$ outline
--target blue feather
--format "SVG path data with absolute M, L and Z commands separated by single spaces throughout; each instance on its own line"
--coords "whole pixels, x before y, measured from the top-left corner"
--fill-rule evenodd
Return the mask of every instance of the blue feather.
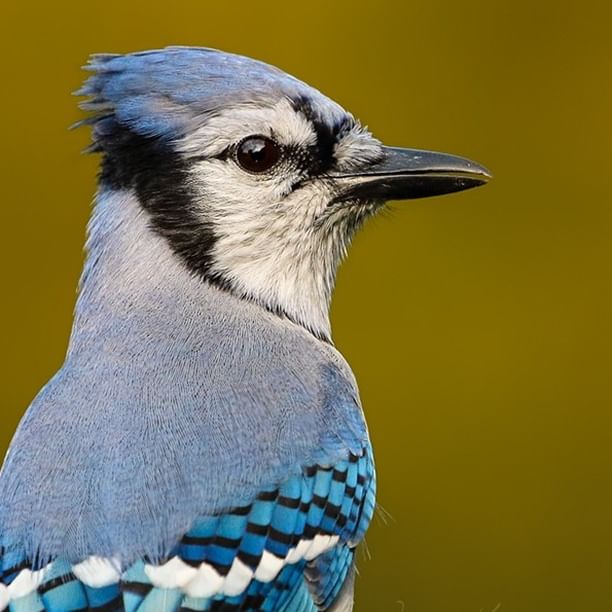
M 206 48 L 171 47 L 162 50 L 119 56 L 108 55 L 92 56 L 90 63 L 86 68 L 94 73 L 76 94 L 90 97 L 81 107 L 100 114 L 94 132 L 94 138 L 101 137 L 110 111 L 122 123 L 141 135 L 159 137 L 171 140 L 179 138 L 194 128 L 194 122 L 224 107 L 255 101 L 273 103 L 285 98 L 306 97 L 317 100 L 317 106 L 329 115 L 329 122 L 345 114 L 340 107 L 313 88 L 270 65 L 248 58 Z
M 133 192 L 116 185 L 98 199 L 88 245 L 89 252 L 66 361 L 32 403 L 20 425 L 0 475 L 0 603 L 23 570 L 44 570 L 38 590 L 10 600 L 10 612 L 89 610 L 126 612 L 208 610 L 240 605 L 243 609 L 314 610 L 314 602 L 332 602 L 352 574 L 354 548 L 362 539 L 374 511 L 375 476 L 369 441 L 354 376 L 337 350 L 291 319 L 192 273 L 163 237 L 151 229 L 149 211 Z M 81 91 L 97 147 L 113 133 L 113 146 L 122 147 L 121 133 L 178 153 L 177 142 L 236 105 L 249 108 L 292 100 L 301 126 L 310 125 L 313 138 L 325 140 L 330 157 L 336 127 L 346 125 L 347 114 L 339 106 L 309 86 L 265 63 L 209 49 L 175 47 L 153 52 L 94 56 L 88 68 L 92 73 Z M 186 597 L 182 590 L 152 585 L 149 565 L 158 565 L 178 556 L 188 577 L 205 562 L 234 587 L 206 598 Z M 79 582 L 75 566 L 93 556 L 111 559 L 124 569 L 119 582 L 95 588 Z M 317 576 L 317 586 L 305 584 L 304 575 Z M 233 595 L 251 574 L 256 574 L 240 594 Z M 148 265 L 134 274 L 132 263 Z M 312 559 L 329 544 L 335 548 Z
M 79 582 L 71 572 L 71 565 L 64 560 L 58 559 L 45 569 L 45 578 L 38 590 L 10 603 L 10 612 L 64 612 L 83 609 L 134 612 L 173 612 L 177 610 L 214 610 L 217 604 L 247 608 L 252 606 L 262 610 L 314 610 L 314 604 L 326 608 L 337 597 L 352 570 L 355 544 L 371 519 L 373 507 L 370 501 L 374 495 L 373 463 L 369 447 L 358 456 L 351 455 L 348 460 L 332 465 L 313 465 L 276 487 L 271 487 L 261 493 L 250 505 L 236 508 L 216 516 L 199 518 L 175 547 L 173 553 L 194 567 L 207 562 L 222 575 L 226 575 L 237 557 L 255 570 L 265 550 L 282 559 L 303 539 L 311 539 L 320 534 L 337 536 L 341 539 L 333 549 L 308 562 L 302 559 L 285 565 L 271 582 L 263 582 L 253 579 L 242 593 L 233 597 L 218 595 L 208 599 L 187 597 L 180 589 L 165 589 L 154 587 L 141 560 L 124 570 L 120 583 L 94 589 Z M 13 551 L 0 559 L 0 568 L 8 570 L 1 581 L 9 585 L 17 574 L 14 563 L 23 556 Z M 349 513 L 358 515 L 360 519 L 351 521 Z M 21 560 L 19 568 L 29 565 Z

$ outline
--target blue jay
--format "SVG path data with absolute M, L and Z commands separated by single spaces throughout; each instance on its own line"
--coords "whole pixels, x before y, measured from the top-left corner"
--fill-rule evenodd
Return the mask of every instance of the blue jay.
M 464 158 L 425 151 L 385 147 L 341 107 L 311 87 L 273 67 L 248 58 L 203 48 L 176 47 L 125 55 L 93 55 L 87 69 L 93 72 L 80 91 L 93 133 L 91 149 L 102 154 L 99 187 L 88 233 L 86 258 L 66 362 L 32 402 L 15 435 L 0 475 L 0 609 L 21 612 L 94 610 L 127 612 L 229 610 L 344 611 L 352 610 L 356 546 L 362 541 L 375 507 L 375 474 L 371 447 L 353 374 L 331 341 L 328 311 L 336 270 L 355 231 L 389 199 L 406 199 L 460 191 L 487 182 L 486 169 Z

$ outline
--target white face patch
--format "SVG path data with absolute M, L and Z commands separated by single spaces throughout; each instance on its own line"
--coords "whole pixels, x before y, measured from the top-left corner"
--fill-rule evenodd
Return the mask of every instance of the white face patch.
M 311 176 L 291 155 L 291 151 L 316 150 L 318 134 L 312 122 L 288 100 L 284 99 L 272 106 L 241 105 L 209 117 L 204 125 L 178 143 L 178 150 L 189 158 L 198 159 L 192 163 L 190 183 L 196 194 L 196 215 L 212 228 L 215 238 L 211 254 L 210 274 L 228 283 L 238 295 L 255 301 L 276 312 L 284 314 L 322 338 L 330 339 L 329 308 L 337 268 L 360 221 L 373 212 L 374 207 L 330 210 L 329 205 L 335 195 L 333 182 L 317 175 Z M 337 173 L 349 173 L 378 159 L 381 154 L 381 144 L 360 126 L 356 125 L 345 133 L 340 134 L 334 149 Z M 268 136 L 285 148 L 287 156 L 268 172 L 254 173 L 243 170 L 230 155 L 224 155 L 245 138 L 254 135 Z M 334 105 L 328 121 L 339 121 L 347 116 Z
M 177 146 L 178 151 L 188 156 L 196 156 L 215 157 L 231 146 L 249 136 L 260 135 L 272 138 L 281 145 L 305 147 L 316 144 L 316 134 L 311 123 L 300 112 L 296 112 L 289 99 L 283 99 L 272 107 L 261 107 L 255 104 L 245 104 L 227 109 L 209 118 L 204 125 L 185 137 Z
M 344 135 L 335 147 L 335 155 L 339 173 L 349 173 L 364 167 L 379 160 L 381 156 L 382 146 L 381 142 L 374 138 L 367 130 L 357 123 L 353 128 Z

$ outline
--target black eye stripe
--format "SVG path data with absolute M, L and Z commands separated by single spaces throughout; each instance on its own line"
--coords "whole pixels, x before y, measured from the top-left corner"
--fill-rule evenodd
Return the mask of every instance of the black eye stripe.
M 312 160 L 311 174 L 322 174 L 333 168 L 336 162 L 334 155 L 334 150 L 337 143 L 356 123 L 350 115 L 341 116 L 333 125 L 323 121 L 317 112 L 315 103 L 305 95 L 292 100 L 292 105 L 295 111 L 301 113 L 310 123 L 316 135 L 316 143 L 310 147 L 310 153 Z

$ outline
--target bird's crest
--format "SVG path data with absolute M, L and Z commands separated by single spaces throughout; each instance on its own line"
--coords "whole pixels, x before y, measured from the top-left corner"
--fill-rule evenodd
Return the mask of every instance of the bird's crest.
M 297 98 L 318 93 L 307 85 L 274 67 L 253 59 L 206 48 L 182 47 L 169 47 L 165 49 L 124 55 L 110 54 L 93 54 L 85 68 L 93 73 L 75 95 L 88 97 L 79 107 L 91 114 L 74 126 L 93 125 L 93 143 L 90 149 L 95 151 L 104 149 L 104 140 L 114 133 L 118 124 L 142 136 L 159 138 L 170 141 L 178 139 L 197 127 L 203 120 L 229 105 L 275 102 L 284 97 Z

